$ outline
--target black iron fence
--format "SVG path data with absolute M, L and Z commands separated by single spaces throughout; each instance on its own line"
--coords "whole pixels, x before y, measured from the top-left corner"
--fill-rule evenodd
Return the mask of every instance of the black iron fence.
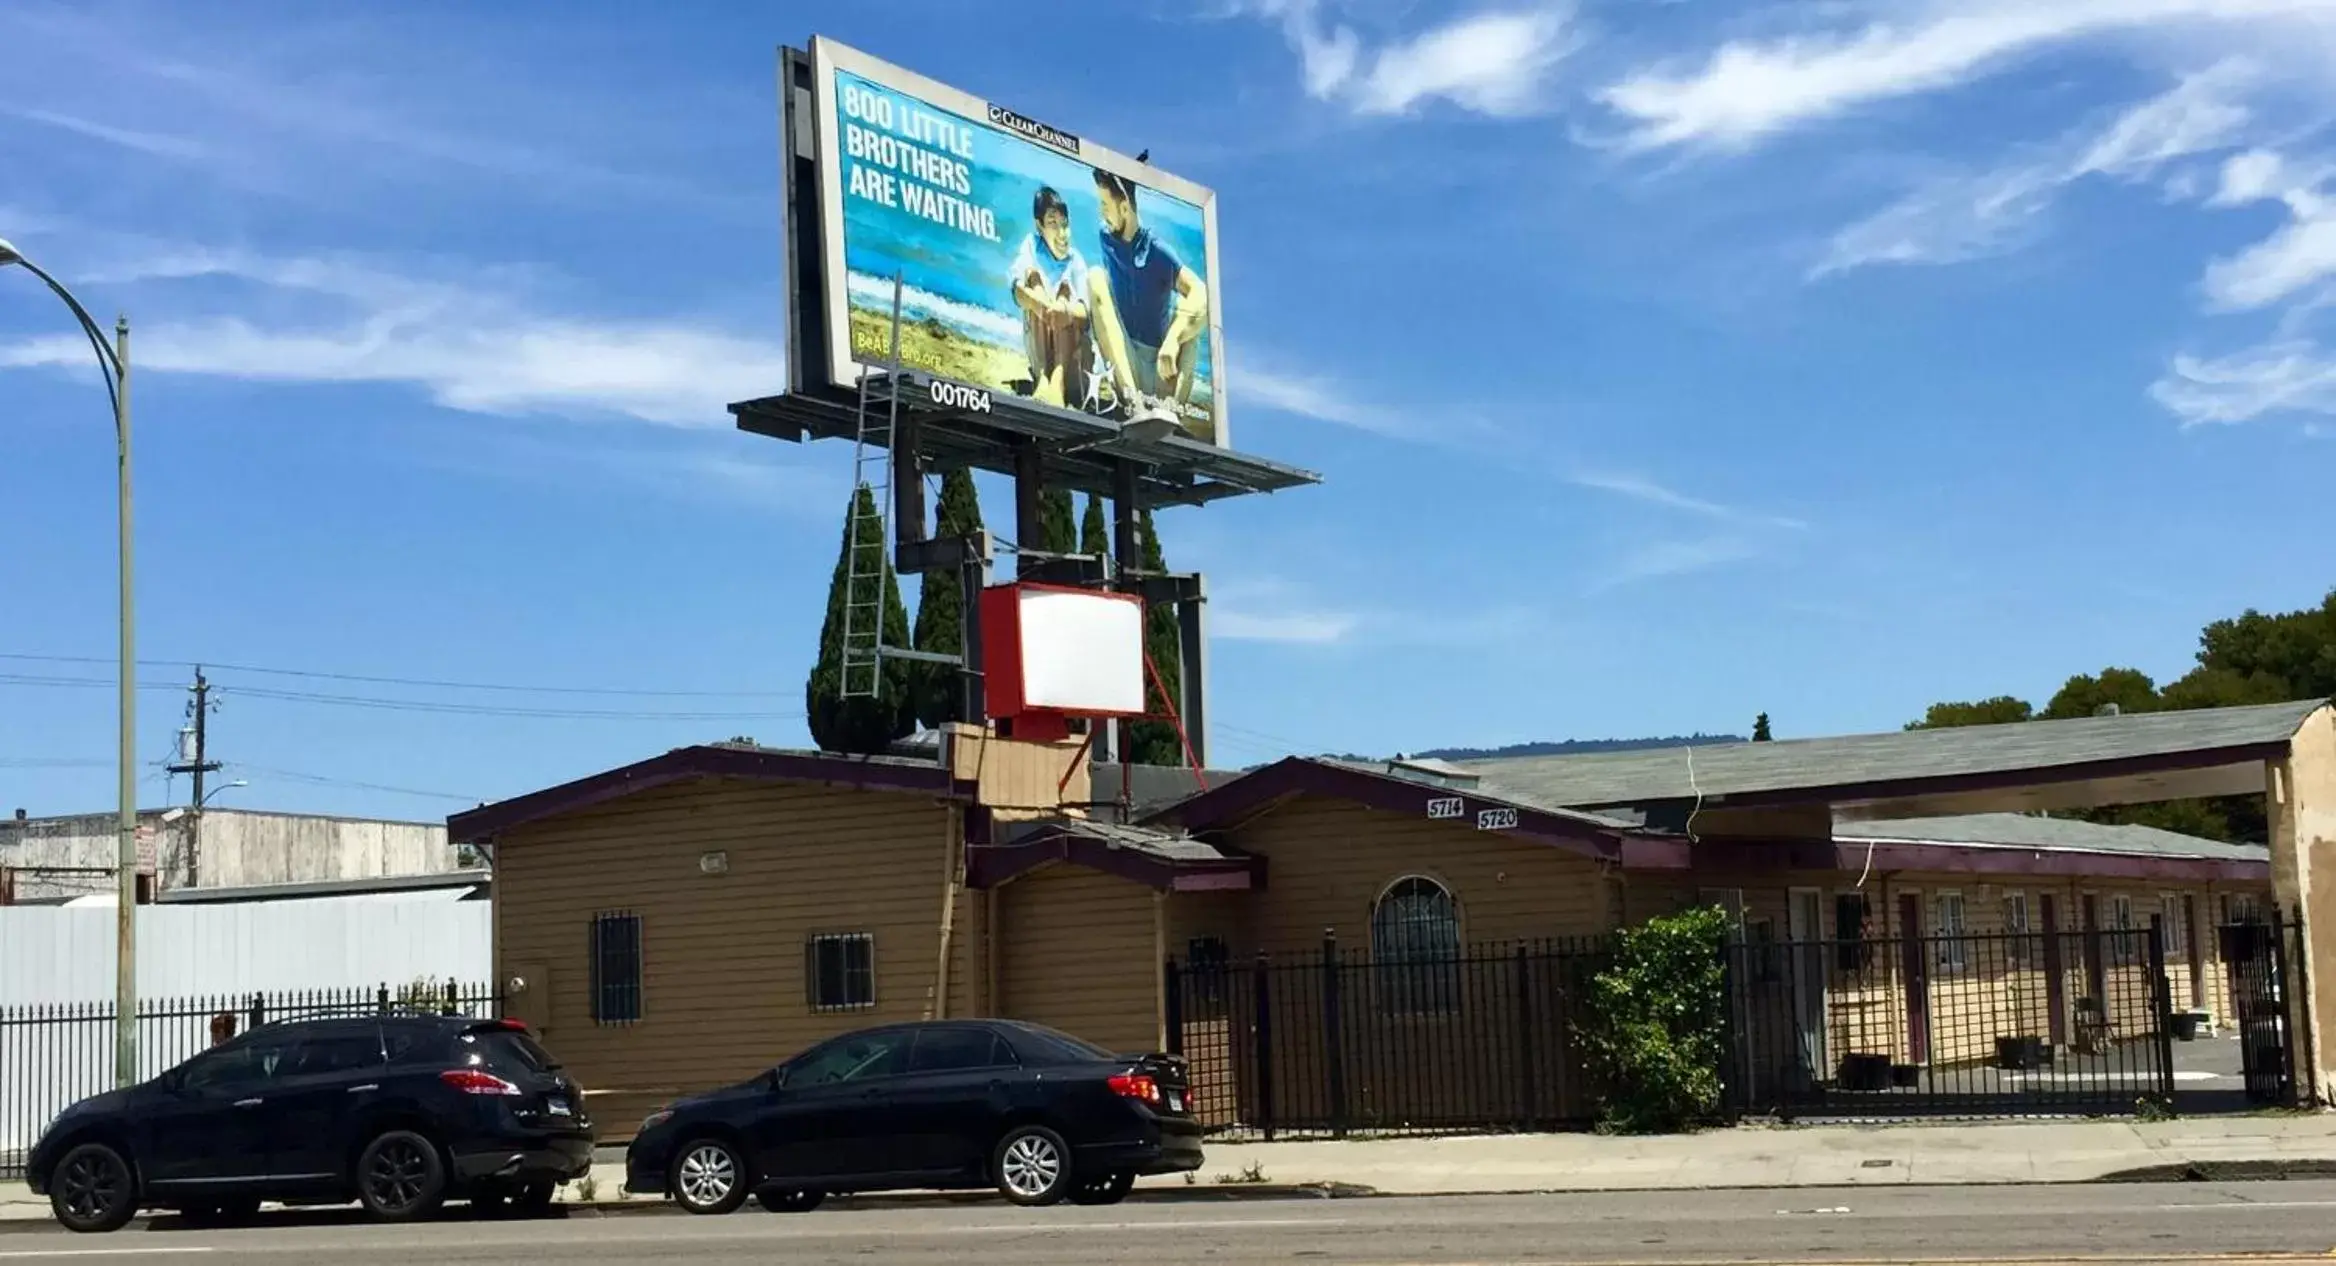
M 2171 1108 L 2175 1082 L 2170 1028 L 2171 1004 L 2161 927 L 2072 932 L 1971 934 L 1792 942 L 1738 941 L 1727 948 L 1730 1062 L 1723 1072 L 1732 1111 L 1787 1116 L 2084 1114 L 2134 1111 L 2152 1100 Z
M 21 1178 L 24 1156 L 51 1120 L 71 1104 L 114 1087 L 116 1013 L 112 1003 L 72 1003 L 0 1009 L 0 1179 Z M 451 981 L 419 985 L 141 1001 L 136 1014 L 139 1081 L 158 1075 L 226 1037 L 258 1025 L 288 1020 L 376 1014 L 403 1008 L 490 1018 L 499 1013 L 499 1002 L 489 984 Z
M 2274 910 L 2267 921 L 2226 925 L 2217 929 L 2217 947 L 2226 972 L 2231 1021 L 2239 1041 L 2241 1093 L 2248 1106 L 2282 1106 L 2319 1101 L 2318 1088 L 2310 1083 L 2315 1063 L 2309 1028 L 2295 1007 L 2306 996 L 2304 928 Z
M 1549 1129 L 1583 1125 L 1594 1115 L 1594 1094 L 1577 1039 L 1588 981 L 1612 959 L 1603 940 L 1562 940 L 1471 947 L 1455 954 L 1376 962 L 1327 938 L 1319 951 L 1246 961 L 1168 962 L 1165 979 L 1170 1049 L 1186 1059 L 1194 1085 L 1195 1112 L 1214 1133 L 1232 1138 Z

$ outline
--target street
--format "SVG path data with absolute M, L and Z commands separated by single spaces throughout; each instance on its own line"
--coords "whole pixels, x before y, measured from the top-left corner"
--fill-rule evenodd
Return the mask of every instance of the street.
M 166 1220 L 106 1237 L 75 1237 L 51 1230 L 0 1235 L 0 1263 L 198 1257 L 395 1262 L 619 1263 L 869 1262 L 1103 1266 L 1110 1263 L 1359 1263 L 1374 1266 L 1567 1263 L 2168 1262 L 2241 1255 L 2325 1259 L 2336 1246 L 2336 1182 L 1729 1191 L 1457 1198 L 1138 1202 L 1107 1209 L 1018 1210 L 997 1206 L 868 1209 L 843 1206 L 791 1217 L 748 1210 L 722 1219 L 645 1214 L 524 1221 L 469 1221 L 458 1209 L 440 1222 L 410 1227 L 371 1226 L 341 1211 L 271 1216 L 253 1228 L 226 1232 L 179 1231 Z

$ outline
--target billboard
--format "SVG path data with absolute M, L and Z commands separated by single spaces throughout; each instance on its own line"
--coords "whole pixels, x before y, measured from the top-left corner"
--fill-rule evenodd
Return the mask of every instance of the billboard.
M 823 257 L 820 302 L 795 308 L 824 314 L 828 380 L 839 387 L 855 384 L 862 370 L 892 363 L 896 289 L 900 366 L 994 393 L 1116 420 L 1166 414 L 1191 438 L 1228 447 L 1213 192 L 1070 134 L 819 37 L 812 47 Z

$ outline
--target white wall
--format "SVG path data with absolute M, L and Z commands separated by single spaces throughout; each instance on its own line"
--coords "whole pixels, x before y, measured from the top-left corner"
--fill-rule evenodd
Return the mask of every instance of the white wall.
M 137 915 L 140 1012 L 168 1009 L 184 1013 L 140 1023 L 140 1075 L 150 1077 L 200 1051 L 207 1043 L 207 1008 L 253 993 L 397 988 L 419 978 L 458 980 L 469 993 L 487 985 L 492 971 L 490 900 L 454 901 L 459 889 L 251 902 L 140 906 Z M 66 906 L 0 907 L 0 1161 L 31 1145 L 55 1114 L 80 1099 L 111 1087 L 112 1039 L 109 1004 L 114 990 L 116 910 L 109 900 Z M 37 1009 L 71 1003 L 80 1019 L 42 1023 Z
M 491 901 L 453 901 L 457 889 L 247 902 L 145 905 L 138 907 L 139 997 L 147 999 L 404 984 L 418 977 L 484 983 L 491 971 Z M 0 906 L 0 1007 L 110 1000 L 114 994 L 116 911 L 110 900 L 71 906 Z

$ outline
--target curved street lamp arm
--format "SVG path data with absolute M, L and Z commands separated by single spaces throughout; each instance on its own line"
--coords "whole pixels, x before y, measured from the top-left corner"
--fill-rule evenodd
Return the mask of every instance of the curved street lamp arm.
M 14 262 L 41 280 L 70 308 L 98 356 L 102 369 L 106 371 L 106 383 L 110 397 L 116 396 L 118 379 L 121 375 L 121 365 L 113 350 L 106 342 L 101 328 L 74 295 L 53 276 L 25 257 L 18 255 Z

